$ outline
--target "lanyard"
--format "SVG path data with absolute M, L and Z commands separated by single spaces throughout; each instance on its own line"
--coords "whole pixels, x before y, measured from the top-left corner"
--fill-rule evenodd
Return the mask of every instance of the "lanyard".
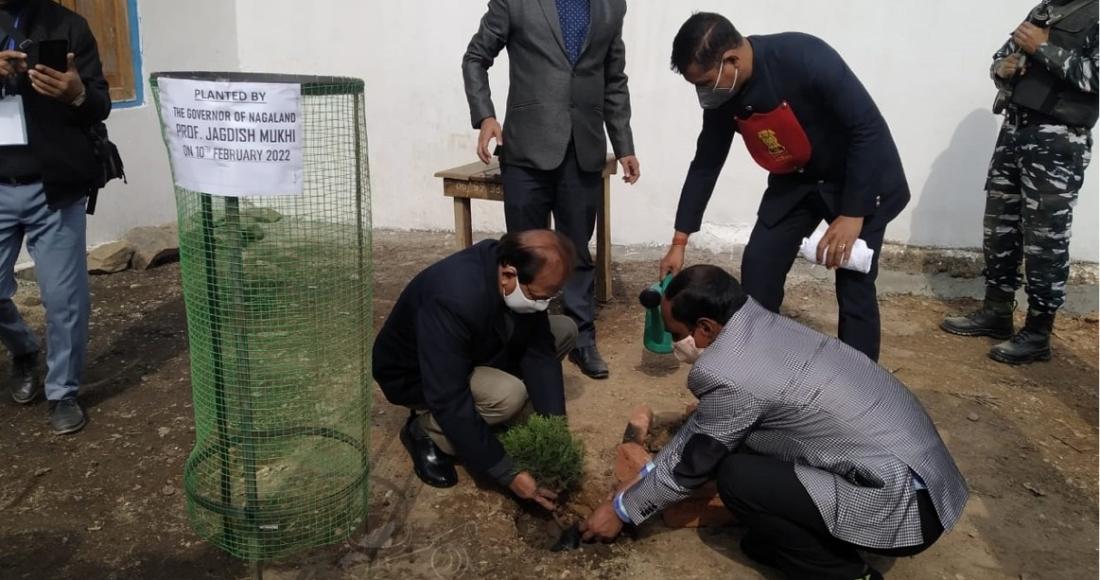
M 15 32 L 18 31 L 22 18 L 22 13 L 14 19 L 14 30 L 9 35 L 9 37 L 4 50 L 12 50 L 16 48 Z
M 15 18 L 13 23 L 14 29 L 9 33 L 7 42 L 5 42 L 4 50 L 12 50 L 16 48 L 16 35 L 18 32 L 19 26 L 22 20 L 22 13 Z M 11 94 L 17 92 L 17 85 L 13 84 L 13 79 L 8 79 L 8 82 L 0 83 L 0 98 L 5 98 Z

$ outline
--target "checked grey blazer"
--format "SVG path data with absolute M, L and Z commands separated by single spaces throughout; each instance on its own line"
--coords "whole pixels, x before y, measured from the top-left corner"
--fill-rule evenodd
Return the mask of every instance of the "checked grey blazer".
M 479 128 L 482 120 L 496 114 L 491 98 L 488 71 L 500 50 L 507 48 L 509 60 L 509 91 L 503 138 L 504 157 L 507 163 L 542 170 L 556 169 L 562 162 L 572 138 L 580 168 L 590 172 L 602 171 L 606 160 L 605 122 L 616 159 L 635 154 L 630 123 L 631 110 L 625 68 L 625 48 L 622 38 L 622 29 L 626 8 L 625 0 L 590 0 L 590 20 L 589 31 L 576 65 L 571 64 L 566 52 L 555 0 L 490 0 L 487 11 L 463 58 L 462 69 L 473 128 Z
M 884 549 L 906 547 L 923 543 L 913 473 L 923 479 L 944 530 L 949 530 L 960 517 L 968 497 L 967 485 L 928 415 L 916 397 L 890 373 L 848 345 L 765 309 L 750 298 L 726 325 L 716 341 L 706 349 L 689 374 L 688 386 L 700 402 L 695 414 L 657 456 L 649 473 L 622 496 L 622 506 L 635 524 L 692 492 L 674 472 L 692 435 L 705 434 L 732 452 L 743 445 L 750 451 L 795 463 L 795 472 L 835 537 L 863 547 Z

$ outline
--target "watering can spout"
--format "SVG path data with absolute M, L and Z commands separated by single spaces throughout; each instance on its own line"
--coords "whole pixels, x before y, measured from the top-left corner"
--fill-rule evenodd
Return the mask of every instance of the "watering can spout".
M 672 279 L 672 274 L 665 276 L 662 280 L 643 290 L 639 297 L 640 304 L 647 309 L 646 314 L 643 341 L 644 347 L 651 352 L 659 354 L 670 354 L 673 350 L 671 334 L 665 328 L 661 311 L 661 304 L 665 291 Z

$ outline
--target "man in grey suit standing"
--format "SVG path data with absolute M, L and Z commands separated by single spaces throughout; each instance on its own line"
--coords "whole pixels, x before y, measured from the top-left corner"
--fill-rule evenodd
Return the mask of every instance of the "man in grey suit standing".
M 852 347 L 766 309 L 744 293 L 736 279 L 717 266 L 695 266 L 682 271 L 668 286 L 662 306 L 664 322 L 676 341 L 677 357 L 693 365 L 687 384 L 700 403 L 687 422 L 631 484 L 594 512 L 584 525 L 584 539 L 613 539 L 626 523 L 639 524 L 658 511 L 685 498 L 711 478 L 716 478 L 722 500 L 749 529 L 740 545 L 748 558 L 781 569 L 789 579 L 875 580 L 883 576 L 864 562 L 859 550 L 895 557 L 912 556 L 925 550 L 960 519 L 968 497 L 968 487 L 932 421 L 917 398 L 889 372 Z
M 626 7 L 625 0 L 489 0 L 488 9 L 463 58 L 463 74 L 473 127 L 480 130 L 477 153 L 483 162 L 490 163 L 489 141 L 494 140 L 500 146 L 506 222 L 508 232 L 545 228 L 552 213 L 556 229 L 571 239 L 577 250 L 576 270 L 564 290 L 563 311 L 577 323 L 580 335 L 569 357 L 589 377 L 605 379 L 609 371 L 597 348 L 595 328 L 594 264 L 588 248 L 602 196 L 602 175 L 607 150 L 604 125 L 627 183 L 634 184 L 640 176 L 630 125 L 630 107 L 622 30 Z M 509 57 L 509 92 L 503 133 L 491 98 L 488 70 L 501 50 L 507 48 Z

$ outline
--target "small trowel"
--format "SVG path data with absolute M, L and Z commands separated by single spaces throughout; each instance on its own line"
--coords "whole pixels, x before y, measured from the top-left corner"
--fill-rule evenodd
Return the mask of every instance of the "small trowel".
M 574 523 L 564 529 L 556 543 L 549 549 L 553 552 L 558 552 L 578 549 L 580 547 L 582 535 L 579 527 L 580 523 Z

